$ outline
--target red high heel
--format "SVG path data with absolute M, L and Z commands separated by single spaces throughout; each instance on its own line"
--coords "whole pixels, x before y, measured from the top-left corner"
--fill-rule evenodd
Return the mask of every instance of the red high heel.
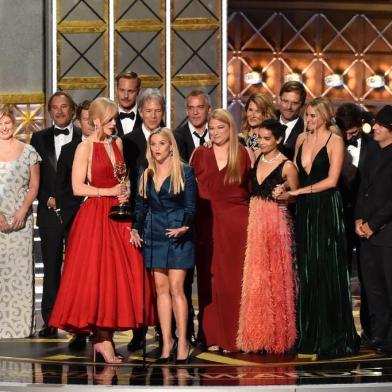
M 98 357 L 98 355 L 102 358 L 105 363 L 110 364 L 119 364 L 123 362 L 123 359 L 120 358 L 116 356 L 111 342 L 107 340 L 104 341 L 95 343 L 94 342 L 93 349 L 93 359 L 94 363 L 95 363 Z

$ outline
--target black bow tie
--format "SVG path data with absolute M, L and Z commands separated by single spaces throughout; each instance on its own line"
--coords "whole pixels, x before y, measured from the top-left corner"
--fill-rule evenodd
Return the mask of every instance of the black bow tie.
M 205 138 L 207 134 L 207 130 L 205 130 L 202 135 L 199 135 L 195 130 L 193 133 L 198 139 L 199 137 L 199 145 L 202 146 L 205 144 Z
M 69 133 L 70 133 L 68 128 L 63 129 L 57 128 L 55 126 L 54 131 L 55 136 L 59 136 L 61 134 L 65 135 L 69 135 Z
M 358 139 L 360 138 L 354 137 L 353 138 L 346 142 L 347 147 L 348 146 L 351 146 L 358 147 Z
M 132 120 L 136 119 L 135 118 L 135 113 L 133 112 L 125 113 L 127 112 L 120 112 L 119 115 L 120 120 L 122 120 L 126 118 L 128 118 Z

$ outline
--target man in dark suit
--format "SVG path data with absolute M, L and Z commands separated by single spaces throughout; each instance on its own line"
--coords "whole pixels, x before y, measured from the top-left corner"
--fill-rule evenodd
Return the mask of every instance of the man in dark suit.
M 63 146 L 57 164 L 57 171 L 55 189 L 55 196 L 57 209 L 61 218 L 65 236 L 65 240 L 67 241 L 72 224 L 76 214 L 84 198 L 78 196 L 74 196 L 72 185 L 72 167 L 76 149 L 80 142 L 93 133 L 93 129 L 89 124 L 89 111 L 90 101 L 86 100 L 76 107 L 76 122 L 81 128 L 81 134 L 74 137 L 71 142 Z M 83 348 L 86 343 L 86 334 L 75 334 L 69 343 L 69 349 L 76 350 Z
M 159 89 L 147 88 L 138 96 L 138 109 L 143 122 L 131 132 L 122 137 L 123 143 L 124 159 L 128 169 L 131 183 L 131 189 L 130 204 L 134 209 L 135 197 L 137 190 L 137 180 L 138 174 L 147 167 L 147 161 L 146 157 L 147 143 L 150 132 L 162 126 L 162 122 L 165 106 L 164 98 Z M 141 327 L 134 330 L 132 340 L 128 343 L 127 347 L 129 351 L 134 351 L 142 348 L 145 335 L 147 331 L 147 327 Z
M 207 93 L 201 90 L 192 90 L 187 96 L 185 100 L 187 118 L 187 122 L 182 126 L 176 129 L 174 133 L 175 137 L 181 157 L 185 162 L 189 162 L 191 156 L 195 148 L 199 147 L 209 140 L 208 127 L 208 116 L 211 111 L 210 99 Z M 192 286 L 194 278 L 194 269 L 188 269 L 184 285 L 184 291 L 187 299 L 188 307 L 188 314 L 187 337 L 188 341 L 194 346 L 196 342 L 194 324 L 194 309 L 192 303 Z
M 355 213 L 355 230 L 361 239 L 360 260 L 363 280 L 368 300 L 371 322 L 372 340 L 368 347 L 377 348 L 387 354 L 392 354 L 392 222 L 392 106 L 386 105 L 376 115 L 374 128 L 374 139 L 378 144 L 379 149 L 367 156 L 364 165 Z
M 77 135 L 71 142 L 62 147 L 61 153 L 57 165 L 57 170 L 55 190 L 55 194 L 59 211 L 67 238 L 74 218 L 83 200 L 83 197 L 74 196 L 72 186 L 72 165 L 76 149 L 80 142 L 89 136 L 93 133 L 93 129 L 89 124 L 89 111 L 90 101 L 86 100 L 76 107 L 76 122 L 80 125 L 81 131 L 81 135 Z
M 142 120 L 138 111 L 137 98 L 139 94 L 141 86 L 141 80 L 135 72 L 125 72 L 119 74 L 116 78 L 116 90 L 118 105 L 118 113 L 116 117 L 116 126 L 118 134 L 120 137 L 132 132 L 136 128 L 141 126 Z
M 188 94 L 185 100 L 187 119 L 187 123 L 176 129 L 174 133 L 181 157 L 186 162 L 188 162 L 194 149 L 209 140 L 207 121 L 211 108 L 210 99 L 207 93 L 200 90 L 194 90 Z
M 53 337 L 57 335 L 57 329 L 48 327 L 48 324 L 60 282 L 65 233 L 58 210 L 57 202 L 55 196 L 55 186 L 57 171 L 57 163 L 63 146 L 80 136 L 80 129 L 74 127 L 72 120 L 75 109 L 75 105 L 70 95 L 64 92 L 57 92 L 50 97 L 48 104 L 48 111 L 55 125 L 33 134 L 31 144 L 43 159 L 40 165 L 40 186 L 38 196 L 37 223 L 41 240 L 42 257 L 44 266 L 43 291 L 41 309 L 44 325 L 39 332 L 39 337 Z
M 368 126 L 369 131 L 371 130 L 370 123 L 372 117 L 370 113 L 364 111 L 359 105 L 352 103 L 347 103 L 338 107 L 335 116 L 336 124 L 342 132 L 345 140 L 346 148 L 345 157 L 339 183 L 339 189 L 342 195 L 346 233 L 348 262 L 351 271 L 352 265 L 358 265 L 358 276 L 361 283 L 361 295 L 360 318 L 362 329 L 362 340 L 364 343 L 369 340 L 371 334 L 370 321 L 366 294 L 364 288 L 359 260 L 359 254 L 360 242 L 358 237 L 355 232 L 354 210 L 366 158 L 369 153 L 377 148 L 377 144 L 373 139 L 371 135 L 365 133 L 362 128 Z
M 280 91 L 279 98 L 279 120 L 286 128 L 284 140 L 282 146 L 282 152 L 291 160 L 294 158 L 295 146 L 298 135 L 304 131 L 304 122 L 300 114 L 306 100 L 306 91 L 302 83 L 295 81 L 290 81 L 283 84 Z

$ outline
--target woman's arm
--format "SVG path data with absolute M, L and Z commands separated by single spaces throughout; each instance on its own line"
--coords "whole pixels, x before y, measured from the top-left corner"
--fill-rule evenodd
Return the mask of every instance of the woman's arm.
M 30 178 L 27 192 L 24 199 L 21 207 L 12 215 L 13 221 L 11 228 L 13 230 L 17 230 L 21 229 L 24 225 L 26 216 L 33 202 L 37 197 L 40 179 L 40 168 L 38 163 L 30 166 Z
M 344 143 L 342 138 L 337 135 L 332 134 L 329 146 L 330 146 L 328 153 L 330 164 L 328 175 L 326 178 L 316 183 L 290 192 L 291 196 L 296 196 L 304 194 L 322 192 L 326 190 L 334 188 L 337 186 L 340 175 L 342 169 L 344 158 Z
M 182 226 L 178 228 L 172 228 L 166 229 L 166 235 L 169 237 L 178 237 L 186 233 L 192 225 L 195 212 L 196 208 L 196 194 L 197 190 L 195 177 L 192 168 L 188 167 L 184 167 L 184 183 L 185 181 L 184 190 L 184 215 L 183 219 Z
M 127 192 L 125 184 L 118 184 L 110 188 L 100 188 L 91 186 L 85 183 L 87 176 L 89 158 L 91 150 L 91 145 L 89 141 L 86 141 L 79 144 L 76 150 L 72 168 L 72 186 L 74 195 L 77 196 L 98 197 L 103 196 L 119 196 Z
M 294 165 L 296 166 L 296 162 L 298 153 L 298 151 L 300 147 L 304 141 L 306 133 L 304 132 L 302 132 L 302 133 L 298 135 L 295 145 L 295 151 L 294 155 L 293 160 Z

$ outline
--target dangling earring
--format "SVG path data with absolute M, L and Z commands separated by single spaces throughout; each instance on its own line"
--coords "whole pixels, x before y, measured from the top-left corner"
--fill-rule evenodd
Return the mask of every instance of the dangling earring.
M 173 155 L 173 150 L 171 148 L 170 153 L 171 158 Z
M 94 130 L 97 131 L 97 124 L 94 124 Z

